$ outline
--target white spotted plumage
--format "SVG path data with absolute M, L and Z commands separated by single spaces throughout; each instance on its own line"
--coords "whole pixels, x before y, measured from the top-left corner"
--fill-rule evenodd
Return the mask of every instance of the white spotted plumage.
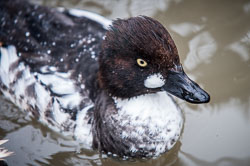
M 5 86 L 7 88 L 1 88 L 2 93 L 11 101 L 23 110 L 28 110 L 32 108 L 36 110 L 41 122 L 49 125 L 53 129 L 57 131 L 63 130 L 64 127 L 70 128 L 72 135 L 83 142 L 90 147 L 92 142 L 91 124 L 88 124 L 89 118 L 86 112 L 93 106 L 93 102 L 89 99 L 87 89 L 85 92 L 85 85 L 76 86 L 77 80 L 72 79 L 70 70 L 66 73 L 57 71 L 56 66 L 41 66 L 38 72 L 31 72 L 30 67 L 23 62 L 18 62 L 20 57 L 17 53 L 15 46 L 11 45 L 7 47 L 0 46 L 0 78 L 1 86 Z M 86 11 L 74 9 L 67 10 L 70 15 L 77 17 L 84 17 L 94 21 L 102 25 L 105 30 L 112 24 L 112 21 L 97 14 Z M 90 36 L 88 36 L 79 40 L 79 43 L 87 42 L 88 45 L 97 40 Z M 45 55 L 40 57 L 45 61 L 51 62 L 51 51 L 49 48 Z M 77 109 L 76 120 L 72 120 L 72 115 L 64 112 L 68 109 L 70 110 Z M 96 54 L 92 47 L 88 48 L 91 53 L 93 59 L 96 59 Z M 24 35 L 28 38 L 32 34 L 27 30 Z M 65 8 L 56 8 L 61 12 L 67 11 Z M 50 109 L 50 119 L 46 114 L 48 109 Z M 56 47 L 57 43 L 53 41 L 51 45 Z M 40 19 L 44 16 L 41 14 L 37 17 Z M 45 40 L 44 45 L 49 44 Z M 72 43 L 69 47 L 75 47 Z M 59 61 L 64 62 L 63 57 Z M 78 57 L 74 61 L 79 62 Z M 29 89 L 34 92 L 27 92 Z M 86 47 L 83 51 L 87 51 Z M 83 107 L 79 107 L 82 103 Z M 15 68 L 11 68 L 15 65 Z M 30 113 L 33 111 L 27 111 Z
M 85 108 L 89 108 L 89 106 L 93 106 L 92 100 L 86 100 L 87 96 L 81 96 L 81 95 L 75 85 L 75 81 L 70 78 L 70 73 L 65 73 L 57 72 L 56 67 L 52 66 L 44 66 L 40 69 L 40 73 L 36 73 L 31 72 L 29 67 L 23 63 L 25 62 L 17 63 L 19 58 L 17 55 L 16 50 L 14 46 L 9 46 L 7 47 L 1 47 L 0 58 L 0 79 L 3 87 L 4 85 L 8 89 L 3 88 L 1 89 L 5 96 L 23 110 L 29 111 L 29 109 L 34 108 L 33 113 L 35 111 L 38 115 L 41 122 L 48 124 L 52 123 L 51 128 L 57 131 L 64 130 L 64 127 L 72 129 L 70 132 L 74 132 L 74 126 L 79 124 L 79 120 L 77 122 L 71 119 L 71 115 L 63 110 L 66 109 L 75 109 L 73 108 L 81 109 L 79 106 L 85 98 Z M 83 123 L 85 118 L 88 122 L 88 119 L 82 115 L 86 116 L 86 112 L 85 114 L 80 111 L 80 115 L 77 119 L 82 119 Z M 86 130 L 90 130 L 90 125 L 84 125 L 86 126 L 81 125 L 81 129 Z M 45 112 L 49 110 L 50 112 L 50 117 L 47 116 Z M 42 74 L 49 71 L 53 74 Z M 83 111 L 88 111 L 83 108 L 82 109 Z M 90 138 L 92 136 L 90 132 L 89 134 Z M 78 137 L 79 139 L 84 138 L 82 137 Z M 59 94 L 56 96 L 52 94 Z M 15 68 L 11 68 L 15 65 Z M 74 136 L 74 133 L 70 134 Z

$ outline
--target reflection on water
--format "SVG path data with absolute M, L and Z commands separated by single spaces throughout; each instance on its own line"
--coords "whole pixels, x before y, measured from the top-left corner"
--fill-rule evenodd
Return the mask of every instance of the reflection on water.
M 238 41 L 235 42 L 230 45 L 229 48 L 230 49 L 239 55 L 242 59 L 242 60 L 247 61 L 249 60 L 250 44 L 250 31 L 248 31 L 247 34 Z
M 217 165 L 232 166 L 249 165 L 250 161 L 250 158 L 248 157 L 244 158 L 226 157 L 219 158 L 218 160 L 214 161 L 212 161 L 202 160 L 192 155 L 187 153 L 183 153 L 183 158 L 185 158 L 185 162 L 181 163 L 184 165 L 190 165 L 207 166 L 219 166 Z
M 168 7 L 171 0 L 153 0 L 155 1 L 149 0 L 138 1 L 126 0 L 115 1 L 109 0 L 104 1 L 96 0 L 70 0 L 72 1 L 66 0 L 38 0 L 40 1 L 34 0 L 30 0 L 35 3 L 42 4 L 50 6 L 64 6 L 68 8 L 79 8 L 95 12 L 105 16 L 111 19 L 122 18 L 123 18 L 140 15 L 145 15 L 152 16 L 156 14 L 156 12 L 161 11 L 166 11 Z M 178 2 L 178 0 L 174 1 Z
M 243 8 L 246 13 L 250 13 L 250 2 L 247 2 L 244 6 L 243 4 Z
M 31 0 L 35 3 L 44 4 L 50 6 L 64 6 L 84 9 L 101 14 L 111 19 L 128 17 L 142 14 L 150 16 L 157 19 L 165 25 L 172 35 L 178 48 L 181 60 L 187 72 L 209 92 L 211 96 L 211 103 L 203 105 L 191 105 L 179 100 L 178 101 L 185 115 L 185 126 L 180 140 L 176 145 L 173 150 L 155 159 L 146 160 L 124 161 L 105 156 L 94 151 L 87 151 L 82 148 L 80 143 L 52 131 L 32 118 L 28 117 L 17 108 L 0 96 L 0 139 L 5 138 L 10 141 L 4 146 L 16 154 L 6 159 L 10 166 L 35 165 L 51 165 L 55 166 L 72 165 L 137 165 L 160 166 L 173 165 L 177 166 L 190 165 L 204 166 L 223 165 L 249 165 L 250 161 L 250 72 L 250 2 L 242 0 L 236 1 L 220 0 L 222 1 L 178 0 L 135 1 L 129 0 L 120 1 L 78 0 Z
M 194 23 L 183 22 L 185 23 L 175 24 L 170 25 L 170 29 L 175 32 L 184 37 L 186 37 L 193 34 L 193 33 L 198 32 L 204 28 L 204 25 L 192 24 Z
M 197 35 L 189 41 L 189 50 L 190 50 L 184 62 L 184 66 L 189 70 L 193 70 L 194 69 L 199 65 L 203 63 L 209 63 L 212 56 L 215 55 L 216 48 L 217 48 L 215 40 L 213 38 L 209 32 L 203 32 Z
M 192 155 L 201 160 L 208 161 L 215 161 L 226 156 L 227 157 L 232 157 L 240 159 L 250 157 L 249 148 L 250 150 L 250 144 L 247 143 L 249 139 L 250 134 L 250 130 L 248 128 L 250 125 L 250 96 L 246 103 L 236 98 L 231 98 L 229 101 L 216 104 L 212 106 L 199 106 L 196 108 L 185 107 L 186 118 L 186 122 L 185 131 L 182 136 L 186 138 L 182 140 L 182 150 L 187 153 L 190 153 L 190 149 L 192 149 Z

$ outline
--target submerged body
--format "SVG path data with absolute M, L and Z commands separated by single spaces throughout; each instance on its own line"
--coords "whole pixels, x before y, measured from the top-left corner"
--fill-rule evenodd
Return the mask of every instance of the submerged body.
M 19 0 L 11 2 L 0 2 L 0 7 L 4 10 L 0 10 L 0 85 L 2 93 L 10 100 L 21 108 L 51 127 L 74 136 L 82 142 L 86 148 L 96 148 L 103 152 L 116 154 L 120 156 L 147 157 L 156 156 L 171 149 L 179 138 L 183 123 L 182 113 L 171 97 L 164 89 L 169 87 L 168 92 L 192 102 L 205 102 L 209 100 L 205 93 L 199 93 L 199 86 L 193 94 L 184 85 L 188 92 L 178 93 L 176 88 L 169 88 L 173 84 L 166 79 L 174 77 L 177 81 L 181 78 L 175 78 L 176 73 L 180 72 L 178 54 L 175 46 L 167 31 L 153 19 L 146 17 L 138 17 L 125 20 L 115 20 L 111 27 L 107 28 L 112 22 L 94 14 L 77 10 L 53 9 L 30 4 Z M 156 29 L 151 31 L 153 36 L 146 37 L 148 29 L 152 29 L 151 25 Z M 149 45 L 144 48 L 145 42 Z M 149 39 L 155 40 L 150 43 Z M 194 83 L 190 80 L 189 84 Z

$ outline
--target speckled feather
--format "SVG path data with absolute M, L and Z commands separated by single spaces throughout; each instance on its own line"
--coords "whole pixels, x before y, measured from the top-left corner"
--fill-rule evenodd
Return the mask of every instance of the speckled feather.
M 95 116 L 97 120 L 94 122 L 93 129 L 94 147 L 109 153 L 116 154 L 120 156 L 124 156 L 141 157 L 141 156 L 148 157 L 156 156 L 169 150 L 174 146 L 180 135 L 182 129 L 183 121 L 182 113 L 173 101 L 171 97 L 165 92 L 159 92 L 157 93 L 144 95 L 123 100 L 119 98 L 111 99 L 104 93 L 101 93 L 100 97 L 97 101 L 96 105 Z
M 34 115 L 43 119 L 42 121 L 48 122 L 53 125 L 60 126 L 61 130 L 66 130 L 71 131 L 74 126 L 78 110 L 93 104 L 91 99 L 95 99 L 96 79 L 96 74 L 98 69 L 98 65 L 97 61 L 103 37 L 106 31 L 101 24 L 84 17 L 78 17 L 74 16 L 72 11 L 52 9 L 15 0 L 16 1 L 0 2 L 1 9 L 0 14 L 1 23 L 0 24 L 0 42 L 4 44 L 1 50 L 13 55 L 10 51 L 17 55 L 14 60 L 10 55 L 5 55 L 10 62 L 8 72 L 12 78 L 9 83 L 9 85 L 1 84 L 2 89 L 5 89 L 4 93 L 15 103 L 17 103 L 21 108 L 30 112 Z M 59 123 L 55 118 L 55 112 L 51 112 L 56 106 L 61 110 L 69 120 Z M 22 92 L 17 93 L 16 88 L 23 89 Z M 40 99 L 44 101 L 43 97 L 48 100 L 39 104 Z M 2 58 L 2 64 L 7 61 Z M 39 101 L 36 105 L 34 99 Z M 81 65 L 85 63 L 89 65 Z M 80 100 L 79 102 L 72 100 Z M 18 5 L 18 10 L 15 9 Z

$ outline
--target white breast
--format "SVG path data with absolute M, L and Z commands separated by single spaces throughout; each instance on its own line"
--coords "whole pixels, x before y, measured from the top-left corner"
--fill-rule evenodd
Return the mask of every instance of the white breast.
M 131 146 L 131 151 L 137 151 L 136 147 L 145 148 L 149 150 L 151 149 L 155 149 L 155 155 L 158 155 L 166 151 L 166 147 L 168 149 L 172 148 L 175 143 L 178 139 L 182 128 L 183 120 L 182 114 L 180 110 L 169 95 L 165 92 L 160 92 L 153 94 L 149 94 L 136 97 L 129 99 L 121 100 L 123 99 L 115 99 L 116 106 L 118 109 L 117 120 L 119 120 L 122 126 L 133 126 L 130 128 L 135 128 L 133 132 L 124 130 L 120 136 L 124 138 L 129 137 L 138 139 L 137 143 L 141 141 L 140 145 L 136 145 L 136 144 Z M 149 133 L 154 137 L 151 144 L 146 143 L 142 140 L 145 139 L 147 133 Z M 152 142 L 157 142 L 155 144 Z

